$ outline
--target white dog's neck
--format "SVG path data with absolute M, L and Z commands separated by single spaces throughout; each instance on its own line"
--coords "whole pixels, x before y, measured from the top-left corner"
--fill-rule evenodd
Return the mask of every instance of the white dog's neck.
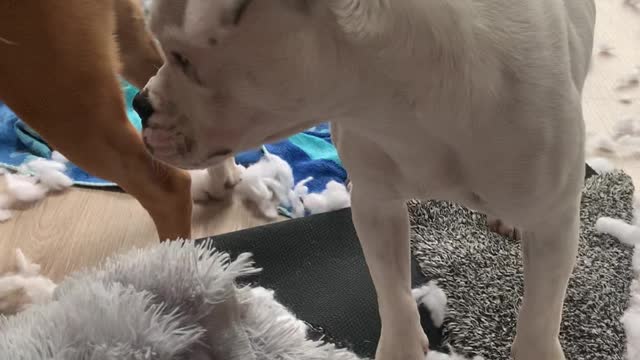
M 339 74 L 341 94 L 334 94 L 335 106 L 326 116 L 331 119 L 343 119 L 366 132 L 368 128 L 374 133 L 389 126 L 389 121 L 402 121 L 397 117 L 414 118 L 427 117 L 438 118 L 433 105 L 437 104 L 442 107 L 442 112 L 455 117 L 456 111 L 470 107 L 460 105 L 469 99 L 469 89 L 460 86 L 460 82 L 468 81 L 470 70 L 472 32 L 471 9 L 466 2 L 439 0 L 428 1 L 412 0 L 336 0 L 331 3 L 331 13 L 338 27 L 337 34 L 332 34 L 337 47 L 335 65 L 340 69 Z M 448 119 L 447 129 L 451 130 L 453 119 Z

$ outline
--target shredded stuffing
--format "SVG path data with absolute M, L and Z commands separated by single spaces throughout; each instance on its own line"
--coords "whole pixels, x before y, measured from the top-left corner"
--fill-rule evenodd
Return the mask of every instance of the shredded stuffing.
M 444 291 L 433 281 L 424 286 L 416 289 L 412 291 L 414 298 L 418 304 L 422 304 L 426 306 L 430 313 L 434 325 L 439 328 L 443 325 L 446 314 L 447 304 L 447 297 Z
M 0 222 L 8 221 L 11 218 L 16 206 L 22 203 L 33 203 L 43 199 L 50 192 L 57 192 L 65 190 L 73 185 L 73 181 L 63 172 L 66 170 L 65 159 L 61 154 L 57 153 L 54 160 L 50 160 L 39 158 L 33 160 L 19 167 L 17 173 L 11 173 L 3 169 L 0 173 L 4 177 L 6 184 L 6 188 L 5 193 L 0 194 Z
M 291 217 L 296 218 L 301 217 L 308 213 L 315 214 L 341 209 L 350 206 L 350 195 L 345 185 L 334 181 L 329 182 L 325 190 L 321 193 L 310 193 L 307 184 L 314 179 L 310 177 L 294 184 L 292 169 L 287 162 L 274 154 L 266 153 L 260 161 L 246 168 L 239 165 L 241 172 L 241 180 L 235 190 L 237 195 L 242 199 L 252 202 L 265 217 L 272 219 L 278 217 L 278 206 L 282 205 L 291 208 Z
M 622 220 L 604 217 L 598 219 L 595 226 L 597 231 L 613 236 L 623 243 L 634 247 L 634 253 L 632 263 L 633 270 L 635 278 L 630 287 L 630 301 L 627 309 L 621 319 L 624 326 L 627 338 L 626 351 L 626 359 L 640 359 L 640 246 L 640 207 L 640 199 L 636 198 L 634 200 L 633 222 L 629 224 Z
M 640 84 L 640 69 L 636 68 L 632 73 L 620 79 L 616 88 L 616 90 L 620 91 L 629 90 L 637 88 Z
M 24 310 L 31 305 L 36 304 L 43 304 L 51 301 L 56 285 L 53 281 L 46 277 L 41 275 L 40 271 L 41 269 L 40 265 L 34 263 L 29 260 L 19 248 L 15 250 L 17 272 L 4 275 L 0 279 L 0 314 L 10 315 Z
M 303 202 L 306 209 L 312 214 L 317 214 L 342 209 L 350 206 L 351 202 L 350 198 L 350 194 L 345 185 L 334 181 L 330 181 L 323 192 L 318 194 L 314 192 L 303 197 Z
M 615 237 L 622 242 L 628 245 L 634 246 L 640 244 L 640 227 L 629 224 L 619 219 L 615 219 L 607 217 L 602 217 L 597 220 L 595 226 L 597 231 L 603 233 L 608 234 Z
M 614 164 L 609 160 L 605 158 L 601 157 L 593 157 L 595 158 L 587 159 L 587 164 L 599 174 L 603 174 L 612 172 L 615 168 Z

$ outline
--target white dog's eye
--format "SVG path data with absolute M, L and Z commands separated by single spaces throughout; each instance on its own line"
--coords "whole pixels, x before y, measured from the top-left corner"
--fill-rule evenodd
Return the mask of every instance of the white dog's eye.
M 175 51 L 171 51 L 170 53 L 171 60 L 170 60 L 173 64 L 177 65 L 186 77 L 190 79 L 197 84 L 201 86 L 204 85 L 200 78 L 195 68 L 189 60 L 184 56 L 180 53 Z
M 188 59 L 178 52 L 173 51 L 170 53 L 173 61 L 174 62 L 184 70 L 186 70 L 189 66 L 190 68 L 190 63 Z

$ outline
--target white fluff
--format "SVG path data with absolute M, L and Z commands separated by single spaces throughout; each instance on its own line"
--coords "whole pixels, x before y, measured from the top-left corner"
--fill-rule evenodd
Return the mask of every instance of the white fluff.
M 605 227 L 613 227 L 624 239 L 618 238 L 623 242 L 627 243 L 631 242 L 635 245 L 632 260 L 632 270 L 636 277 L 632 282 L 630 289 L 630 299 L 629 306 L 621 318 L 625 331 L 627 339 L 626 350 L 626 359 L 640 359 L 640 246 L 637 246 L 640 232 L 640 227 L 629 225 L 620 220 L 605 220 Z M 634 197 L 634 218 L 632 223 L 637 226 L 640 222 L 640 199 Z
M 593 146 L 595 150 L 598 150 L 604 152 L 611 153 L 615 153 L 616 151 L 616 145 L 614 141 L 610 138 L 606 136 L 600 135 L 596 135 L 592 141 L 593 141 Z
M 636 197 L 634 197 L 633 204 L 633 217 L 632 224 L 637 226 L 640 225 L 640 198 Z
M 599 174 L 603 174 L 612 172 L 615 168 L 614 164 L 609 160 L 605 158 L 601 157 L 596 157 L 592 158 L 586 160 L 587 164 L 592 168 Z
M 321 193 L 313 193 L 303 196 L 303 202 L 306 209 L 312 214 L 317 214 L 345 208 L 351 205 L 350 195 L 345 185 L 332 180 L 327 185 L 325 190 Z
M 350 196 L 345 186 L 335 181 L 330 181 L 322 193 L 310 193 L 306 184 L 314 178 L 310 177 L 294 184 L 293 172 L 289 164 L 278 156 L 266 152 L 261 160 L 247 168 L 240 166 L 241 174 L 241 180 L 235 189 L 237 195 L 241 198 L 254 203 L 263 215 L 271 219 L 276 218 L 278 214 L 278 208 L 280 204 L 291 207 L 291 216 L 295 218 L 302 217 L 307 213 L 316 214 L 344 208 L 350 206 Z
M 471 359 L 455 353 L 449 354 L 442 353 L 435 351 L 430 351 L 427 355 L 425 360 L 484 360 L 484 358 L 480 356 L 477 356 Z
M 292 170 L 288 163 L 279 157 L 270 153 L 266 153 L 261 160 L 247 168 L 240 166 L 241 172 L 241 181 L 236 187 L 235 191 L 240 197 L 253 202 L 266 217 L 272 219 L 276 218 L 278 214 L 277 208 L 279 204 L 289 205 L 290 193 L 294 183 Z
M 626 118 L 616 122 L 613 128 L 613 139 L 618 139 L 626 135 L 631 136 L 640 136 L 640 121 L 635 118 Z
M 636 12 L 640 11 L 640 1 L 638 0 L 624 0 L 623 3 L 623 5 L 629 9 Z M 633 359 L 635 358 L 630 358 Z
M 72 179 L 65 174 L 66 166 L 62 160 L 61 156 L 56 155 L 57 161 L 37 158 L 26 163 L 20 166 L 16 174 L 6 172 L 2 168 L 6 184 L 6 189 L 4 194 L 0 194 L 0 222 L 4 222 L 10 219 L 13 214 L 11 210 L 16 204 L 23 203 L 32 203 L 41 200 L 46 196 L 48 192 L 54 192 L 61 191 L 74 185 Z
M 23 290 L 28 298 L 28 303 L 22 304 L 21 309 L 23 310 L 31 304 L 43 304 L 51 301 L 56 285 L 54 282 L 40 274 L 40 265 L 31 262 L 19 249 L 15 251 L 17 272 L 8 274 L 4 276 L 0 277 L 0 300 L 11 295 L 16 291 Z
M 0 223 L 6 222 L 6 221 L 10 220 L 13 216 L 13 212 L 10 210 L 6 208 L 1 208 L 0 206 Z
M 620 91 L 633 89 L 638 87 L 640 84 L 640 72 L 638 68 L 636 68 L 632 73 L 620 79 L 619 80 L 616 89 Z
M 634 246 L 640 244 L 640 227 L 635 226 L 627 223 L 622 220 L 608 217 L 600 217 L 595 224 L 595 228 L 598 232 L 608 234 L 615 237 L 623 243 L 629 245 Z
M 430 281 L 427 285 L 412 290 L 413 296 L 417 303 L 425 305 L 429 311 L 434 325 L 439 328 L 443 325 L 447 309 L 447 297 L 444 291 L 434 281 Z
M 23 166 L 37 175 L 43 172 L 53 171 L 57 171 L 61 172 L 65 170 L 66 166 L 62 163 L 42 158 L 37 158 L 30 161 Z
M 615 49 L 608 44 L 604 43 L 602 44 L 600 44 L 598 48 L 598 55 L 602 57 L 612 57 L 614 56 L 613 49 Z
M 289 194 L 289 199 L 291 206 L 291 216 L 294 218 L 299 218 L 305 216 L 306 210 L 303 202 L 303 198 L 308 195 L 310 189 L 305 185 L 313 179 L 313 177 L 309 177 L 301 181 L 296 184 Z
M 35 176 L 44 187 L 51 191 L 60 191 L 70 187 L 73 185 L 73 181 L 64 173 L 67 167 L 63 163 L 39 158 L 27 163 L 26 166 L 29 170 L 35 174 Z
M 51 160 L 59 163 L 66 164 L 68 161 L 68 159 L 58 151 L 53 151 L 51 155 Z
M 621 318 L 627 338 L 627 344 L 626 351 L 627 349 L 626 359 L 640 359 L 640 292 L 638 289 L 638 280 L 633 280 L 632 291 L 630 305 L 628 309 Z
M 70 188 L 73 184 L 73 180 L 62 172 L 58 171 L 46 171 L 38 174 L 38 179 L 40 180 L 40 184 L 44 186 L 51 191 L 61 191 L 65 189 Z
M 48 190 L 45 186 L 34 182 L 34 179 L 27 175 L 11 174 L 6 174 L 5 176 L 7 188 L 7 193 L 16 201 L 30 203 L 40 200 L 44 198 Z
M 16 259 L 16 265 L 19 274 L 26 276 L 35 276 L 39 275 L 41 269 L 40 265 L 30 262 L 28 258 L 24 254 L 21 249 L 16 249 L 15 253 Z

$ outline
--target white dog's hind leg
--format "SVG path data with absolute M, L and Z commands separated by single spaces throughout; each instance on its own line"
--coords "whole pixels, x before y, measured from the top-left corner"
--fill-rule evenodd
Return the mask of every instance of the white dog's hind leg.
M 424 355 L 428 347 L 428 340 L 421 327 L 419 313 L 411 289 L 410 253 L 409 240 L 409 225 L 407 209 L 404 201 L 387 201 L 373 200 L 371 194 L 359 192 L 357 186 L 353 187 L 352 198 L 353 221 L 376 289 L 382 326 L 382 330 L 376 360 L 424 360 Z
M 577 202 L 560 213 L 553 213 L 543 221 L 528 225 L 523 234 L 523 255 L 525 275 L 525 283 L 524 298 L 517 323 L 517 334 L 512 351 L 515 360 L 564 360 L 565 358 L 558 338 L 560 329 L 563 305 L 568 282 L 574 266 L 577 254 L 579 230 L 579 206 Z

